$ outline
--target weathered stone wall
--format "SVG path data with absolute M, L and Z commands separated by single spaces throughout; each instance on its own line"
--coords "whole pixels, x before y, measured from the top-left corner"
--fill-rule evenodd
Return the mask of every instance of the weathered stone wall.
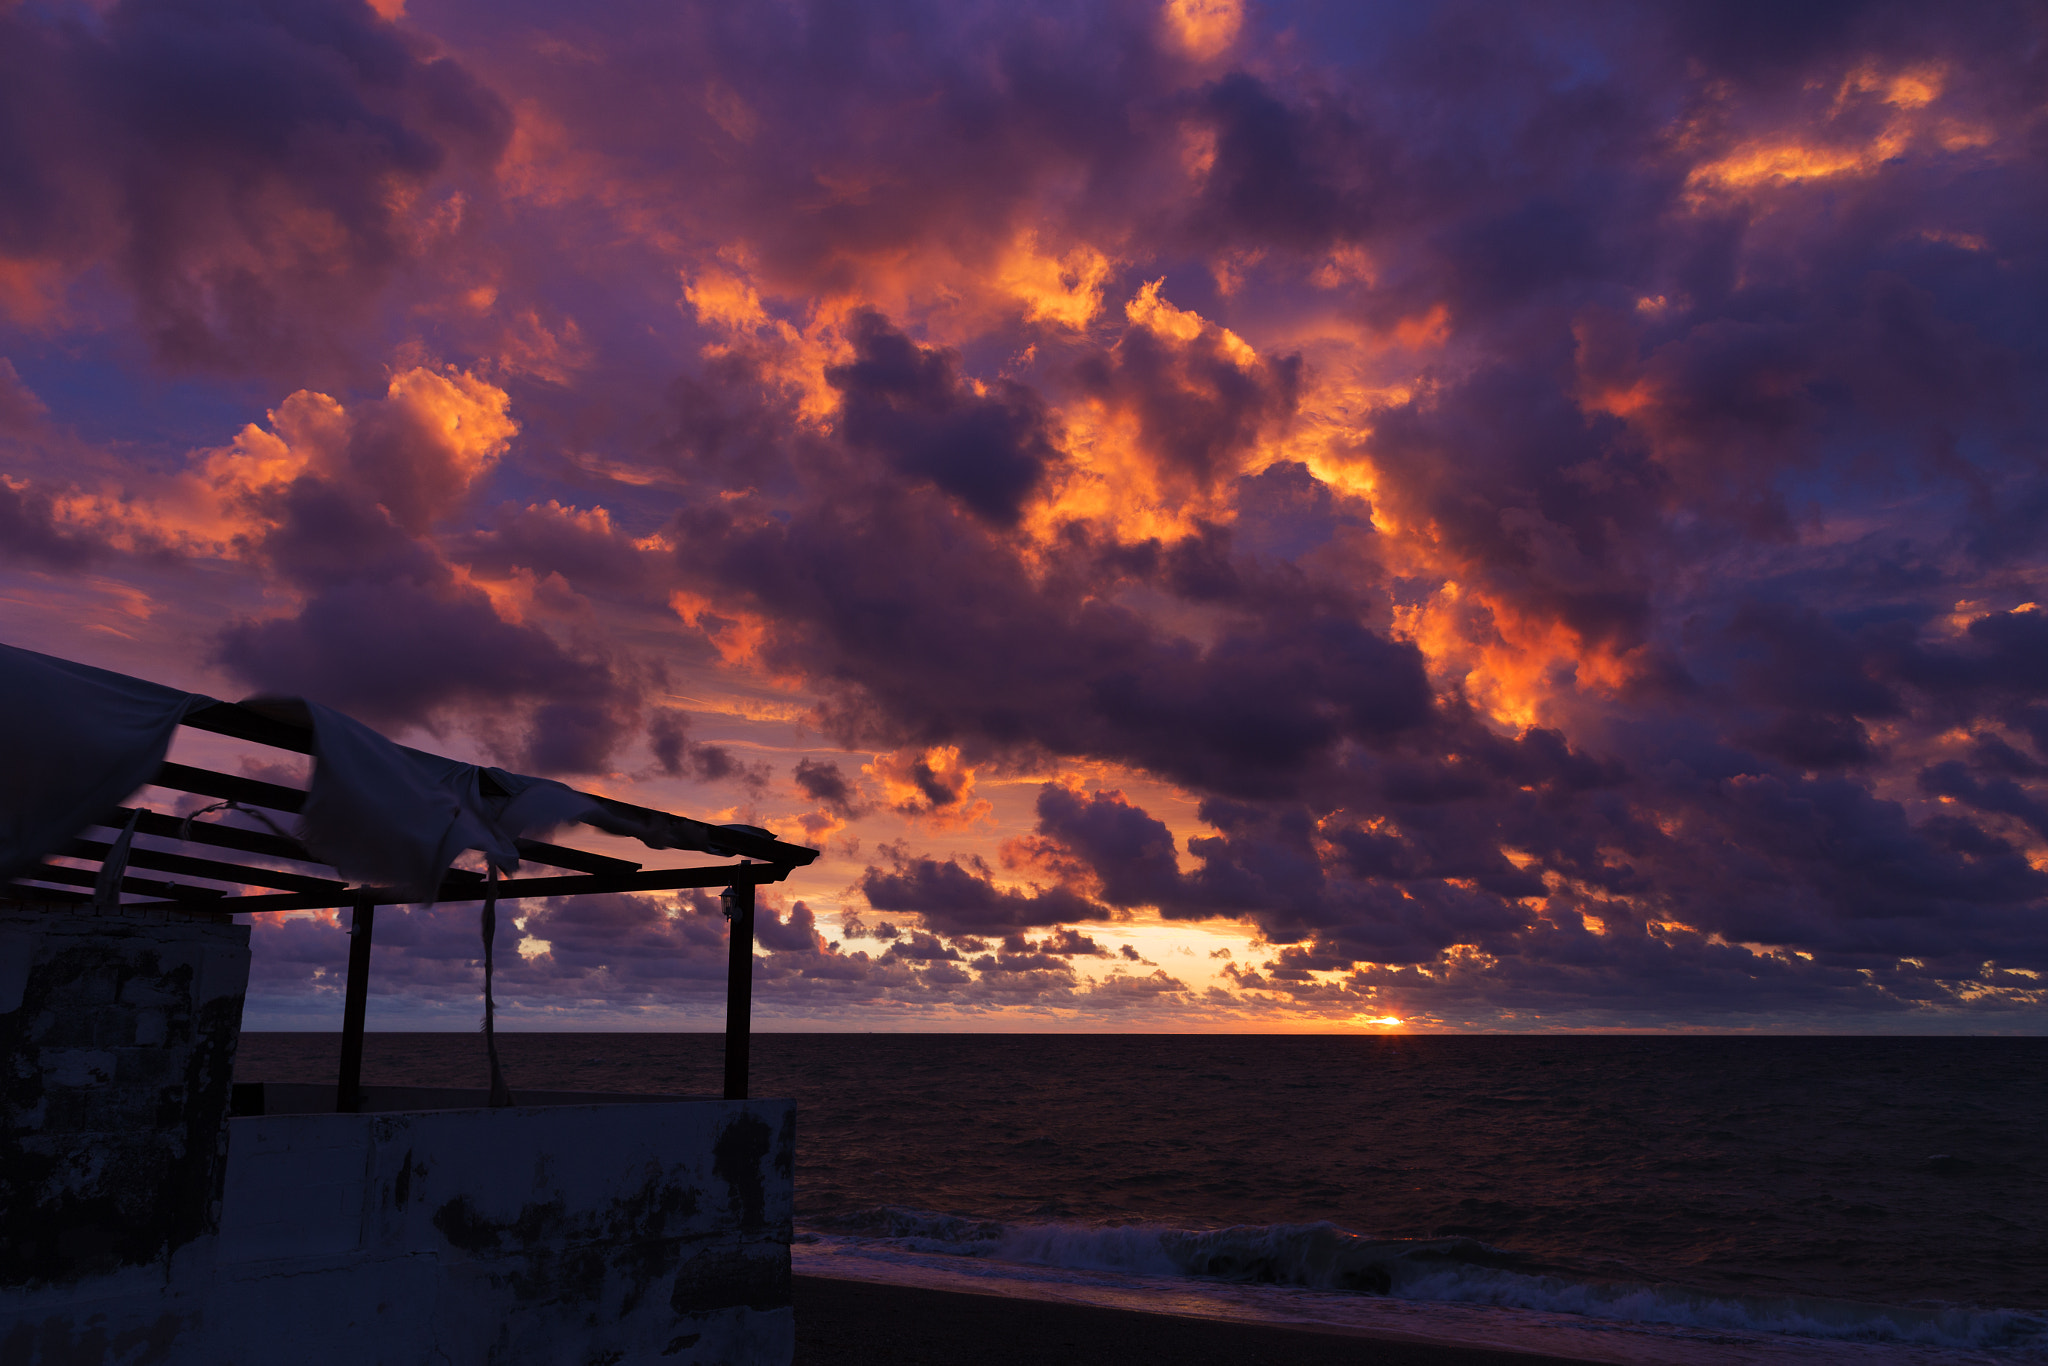
M 0 905 L 0 1293 L 166 1264 L 175 1252 L 217 1227 L 232 1069 L 247 979 L 249 929 L 226 919 L 163 911 Z

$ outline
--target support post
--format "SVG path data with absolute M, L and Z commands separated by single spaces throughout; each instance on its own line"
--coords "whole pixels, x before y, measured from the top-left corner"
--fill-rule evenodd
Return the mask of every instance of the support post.
M 751 881 L 733 883 L 726 892 L 730 920 L 727 1012 L 725 1042 L 724 1097 L 729 1100 L 746 1100 L 748 1091 L 752 957 L 756 887 Z
M 359 897 L 354 901 L 351 923 L 348 973 L 346 983 L 340 1065 L 335 1106 L 337 1113 L 356 1113 L 360 1103 L 360 1077 L 375 902 L 369 897 Z

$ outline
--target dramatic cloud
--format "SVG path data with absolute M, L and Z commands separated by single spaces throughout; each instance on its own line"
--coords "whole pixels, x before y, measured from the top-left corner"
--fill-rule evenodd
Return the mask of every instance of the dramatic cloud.
M 131 292 L 136 329 L 161 358 L 179 367 L 247 366 L 277 375 L 307 364 L 359 367 L 359 358 L 336 352 L 337 332 L 365 321 L 376 295 L 403 272 L 451 249 L 463 237 L 468 182 L 483 186 L 511 131 L 506 106 L 453 59 L 431 56 L 431 44 L 381 21 L 366 4 L 329 0 L 304 5 L 140 0 L 62 19 L 19 8 L 0 18 L 0 163 L 9 169 L 0 249 L 13 270 L 110 265 Z
M 995 13 L 934 4 L 478 8 L 128 0 L 107 10 L 13 9 L 0 24 L 0 581 L 20 644 L 213 686 L 300 693 L 534 769 L 591 775 L 646 803 L 779 828 L 826 851 L 761 921 L 761 1002 L 794 1017 L 1258 1022 L 2039 1028 L 2048 995 L 2048 246 L 2048 23 L 2032 5 L 1473 5 L 1409 13 L 1144 1 Z M 706 899 L 616 898 L 524 914 L 505 977 L 535 1014 L 696 1007 L 718 990 L 724 927 Z M 476 957 L 441 911 L 394 914 L 395 988 L 423 1002 Z M 309 919 L 264 929 L 277 999 L 327 988 L 339 931 Z
M 890 872 L 870 868 L 861 881 L 861 892 L 874 909 L 918 914 L 930 927 L 954 936 L 997 933 L 1095 918 L 1098 909 L 1082 897 L 1060 889 L 1031 889 L 1028 893 L 995 887 L 985 864 L 964 867 L 952 860 L 941 862 L 928 858 L 898 859 Z
M 985 519 L 1007 526 L 1017 522 L 1023 503 L 1054 453 L 1046 430 L 1045 404 L 1033 390 L 1010 381 L 999 381 L 993 395 L 963 385 L 950 356 L 919 347 L 874 312 L 860 312 L 847 328 L 855 359 L 825 371 L 826 380 L 841 393 L 840 433 L 856 449 L 877 454 L 906 476 L 931 483 Z
M 544 772 L 599 770 L 635 719 L 634 698 L 604 661 L 573 655 L 543 629 L 505 615 L 490 593 L 445 558 L 431 533 L 462 509 L 518 429 L 505 414 L 505 393 L 470 376 L 416 369 L 392 379 L 387 396 L 347 410 L 326 395 L 298 392 L 272 418 L 274 431 L 249 426 L 232 446 L 212 453 L 203 468 L 212 491 L 234 522 L 235 548 L 304 595 L 296 614 L 233 622 L 218 636 L 218 660 L 260 693 L 309 696 L 384 726 L 426 722 L 454 707 L 488 710 L 527 700 L 536 703 L 522 761 Z M 718 752 L 700 747 L 691 755 L 700 768 L 731 769 Z

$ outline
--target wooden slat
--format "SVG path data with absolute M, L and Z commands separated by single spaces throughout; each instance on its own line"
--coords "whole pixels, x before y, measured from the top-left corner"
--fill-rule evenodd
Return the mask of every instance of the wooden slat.
M 34 902 L 52 902 L 69 905 L 82 905 L 90 903 L 90 897 L 54 888 L 30 885 L 17 880 L 6 884 L 0 889 L 16 895 L 16 899 Z
M 721 857 L 753 858 L 790 867 L 809 865 L 818 855 L 818 850 L 792 845 L 775 838 L 758 836 L 647 808 L 595 794 L 588 794 L 609 812 L 622 818 L 619 831 L 639 837 L 645 832 L 659 835 L 665 843 L 656 846 L 698 851 Z M 589 823 L 609 828 L 598 820 Z
M 158 787 L 226 799 L 282 812 L 297 813 L 302 809 L 307 795 L 304 790 L 167 761 L 162 764 L 150 783 Z
M 339 892 L 347 886 L 344 882 L 289 872 L 229 863 L 177 854 L 140 846 L 131 846 L 128 865 L 246 885 L 306 892 Z M 111 844 L 78 838 L 55 852 L 68 857 L 103 861 L 111 849 Z
M 645 865 L 627 860 L 535 840 L 518 839 L 516 846 L 523 859 L 549 866 L 596 874 L 621 875 L 637 871 Z
M 136 819 L 138 833 L 321 866 L 327 866 L 297 841 L 266 832 L 254 831 L 210 820 L 194 820 L 185 834 L 185 822 L 180 818 L 143 810 Z M 116 831 L 124 828 L 132 813 L 130 808 L 115 808 L 93 824 Z
M 224 890 L 123 876 L 120 886 L 122 892 L 180 902 L 193 901 L 219 902 L 231 899 Z M 97 886 L 98 870 L 69 868 L 40 863 L 16 881 L 31 880 L 90 888 Z
M 311 729 L 256 712 L 241 704 L 217 701 L 186 715 L 183 725 L 302 754 L 310 754 L 313 750 Z

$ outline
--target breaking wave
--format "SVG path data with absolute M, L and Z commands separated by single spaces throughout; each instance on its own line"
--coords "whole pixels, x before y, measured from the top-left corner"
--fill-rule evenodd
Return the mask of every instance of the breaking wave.
M 1404 1240 L 1374 1239 L 1346 1231 L 1329 1222 L 1236 1226 L 1200 1231 L 1148 1224 L 1002 1223 L 899 1207 L 876 1207 L 820 1223 L 801 1240 L 864 1244 L 907 1253 L 979 1258 L 1025 1266 L 1173 1277 L 1385 1296 L 1411 1301 L 1477 1304 L 1691 1328 L 2001 1352 L 2048 1358 L 2048 1319 L 2018 1311 L 1957 1306 L 1890 1306 L 1810 1297 L 1721 1295 L 1670 1285 L 1575 1279 L 1538 1269 L 1515 1252 L 1463 1237 Z

